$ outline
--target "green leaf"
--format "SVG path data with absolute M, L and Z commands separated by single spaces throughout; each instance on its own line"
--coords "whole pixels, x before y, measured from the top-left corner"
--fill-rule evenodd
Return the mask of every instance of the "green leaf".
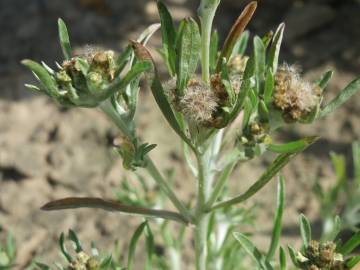
M 344 89 L 330 102 L 321 110 L 317 118 L 322 118 L 336 110 L 338 108 L 351 98 L 360 88 L 360 77 L 359 77 L 354 80 Z
M 272 100 L 272 95 L 274 87 L 274 76 L 272 71 L 270 67 L 267 71 L 265 82 L 264 96 L 264 100 L 266 104 L 270 104 Z
M 360 255 L 358 255 L 353 257 L 348 261 L 346 263 L 347 269 L 348 269 L 356 270 L 355 268 L 353 269 L 353 267 L 354 267 L 360 262 Z
M 100 265 L 100 269 L 98 270 L 106 270 L 110 268 L 112 263 L 112 256 L 110 255 L 106 257 L 101 261 Z
M 246 6 L 236 21 L 233 25 L 225 41 L 220 57 L 219 57 L 216 70 L 219 71 L 221 70 L 222 60 L 224 58 L 228 61 L 239 38 L 240 38 L 246 27 L 250 21 L 257 7 L 257 3 L 256 1 L 252 1 Z
M 45 264 L 39 262 L 35 262 L 35 265 L 39 268 L 41 269 L 39 270 L 51 270 L 51 268 Z
M 255 72 L 257 91 L 259 93 L 261 93 L 262 82 L 264 81 L 265 67 L 265 48 L 263 43 L 261 39 L 257 36 L 255 36 L 254 41 L 254 54 L 255 68 Z
M 244 101 L 244 113 L 243 117 L 242 128 L 243 130 L 248 126 L 250 118 L 252 113 L 253 107 L 251 101 L 249 97 L 246 97 Z
M 131 45 L 128 45 L 122 53 L 117 57 L 116 62 L 116 66 L 115 77 L 116 79 L 121 72 L 122 72 L 129 60 L 132 52 L 133 52 Z
M 83 197 L 79 198 L 73 197 L 69 197 L 67 198 L 61 199 L 50 202 L 44 205 L 41 209 L 43 210 L 50 211 L 70 209 L 85 208 L 89 208 L 102 209 L 108 211 L 114 211 L 124 213 L 131 215 L 146 217 L 155 218 L 160 218 L 167 219 L 175 221 L 182 223 L 188 223 L 186 219 L 181 215 L 175 212 L 147 208 L 123 204 L 116 201 L 90 197 Z
M 333 71 L 331 70 L 323 74 L 317 83 L 322 90 L 327 86 L 329 82 L 333 75 Z
M 214 205 L 211 209 L 212 210 L 219 208 L 233 205 L 245 201 L 251 197 L 255 194 L 267 184 L 282 168 L 300 152 L 306 149 L 310 145 L 316 141 L 316 138 L 312 141 L 308 141 L 308 144 L 304 148 L 299 150 L 299 152 L 293 153 L 288 153 L 279 155 L 267 169 L 262 175 L 248 190 L 242 194 L 231 199 Z
M 78 253 L 84 250 L 82 248 L 80 242 L 76 234 L 73 230 L 69 229 L 68 236 L 69 234 L 69 238 L 74 244 L 76 253 Z
M 64 233 L 61 233 L 59 240 L 60 249 L 62 253 L 68 262 L 70 263 L 72 262 L 72 258 L 69 253 L 68 253 L 66 248 L 65 245 L 65 237 Z
M 279 258 L 280 270 L 284 270 L 288 269 L 286 267 L 286 255 L 284 249 L 281 247 L 280 246 L 279 253 Z
M 269 144 L 267 148 L 270 151 L 277 153 L 293 153 L 301 151 L 309 145 L 309 143 L 311 143 L 319 139 L 319 137 L 315 136 L 311 136 L 313 137 L 307 137 L 303 139 L 287 143 L 283 144 Z
M 268 110 L 267 106 L 263 100 L 259 100 L 258 103 L 258 108 L 259 120 L 264 123 L 265 122 L 266 124 L 269 120 L 269 108 Z
M 217 59 L 218 55 L 219 43 L 219 36 L 217 31 L 216 30 L 212 33 L 211 37 L 210 48 L 210 70 L 213 72 L 216 68 Z
M 11 261 L 13 261 L 15 259 L 16 255 L 16 244 L 14 236 L 10 233 L 7 234 L 6 243 L 6 252 Z
M 146 255 L 145 270 L 151 270 L 152 268 L 152 261 L 155 248 L 154 237 L 152 233 L 151 229 L 148 223 L 147 223 L 144 231 L 146 240 Z
M 349 255 L 352 251 L 360 245 L 360 231 L 358 231 L 343 245 L 339 248 L 338 247 L 338 252 L 345 256 Z
M 176 55 L 176 31 L 174 25 L 173 20 L 170 13 L 167 8 L 163 3 L 162 1 L 157 1 L 157 5 L 161 23 L 161 25 L 162 41 L 164 50 L 165 57 L 170 73 L 171 76 L 173 77 L 175 73 Z
M 298 268 L 302 267 L 301 266 L 297 259 L 297 256 L 295 251 L 292 247 L 288 245 L 288 251 L 291 259 L 294 265 Z
M 360 143 L 358 142 L 353 142 L 352 147 L 353 158 L 354 170 L 354 174 L 355 178 L 358 188 L 360 188 Z
M 341 219 L 337 214 L 332 222 L 333 222 L 332 226 L 331 231 L 330 231 L 323 235 L 321 239 L 324 241 L 334 241 L 336 237 L 340 232 L 342 228 L 342 224 Z
M 235 57 L 237 55 L 244 56 L 245 53 L 247 48 L 250 34 L 249 31 L 244 31 L 240 36 L 240 37 L 235 45 L 233 50 L 232 55 L 231 57 Z
M 158 105 L 165 118 L 173 129 L 189 146 L 192 150 L 196 152 L 196 150 L 187 136 L 185 135 L 180 126 L 165 95 L 164 90 L 162 86 L 156 69 L 152 58 L 150 54 L 144 46 L 139 43 L 133 41 L 133 46 L 135 47 L 135 51 L 139 59 L 144 60 L 150 60 L 152 63 L 152 74 L 149 74 L 149 78 L 151 90 L 156 102 Z
M 230 101 L 230 104 L 233 105 L 235 101 L 236 98 L 235 93 L 232 87 L 229 74 L 228 75 L 228 70 L 225 58 L 224 58 L 221 72 L 221 76 L 222 82 L 224 86 Z
M 253 244 L 244 234 L 238 232 L 234 232 L 233 235 L 235 238 L 241 245 L 245 250 L 258 265 L 260 269 L 265 270 L 271 270 L 273 269 L 271 265 L 270 264 L 261 253 Z
M 186 20 L 185 19 L 184 27 L 179 42 L 178 52 L 177 69 L 177 88 L 181 93 L 184 89 L 188 81 L 194 74 L 197 68 L 200 52 L 201 39 L 198 24 L 191 18 Z
M 72 51 L 69 38 L 68 31 L 64 21 L 60 18 L 58 20 L 58 30 L 60 42 L 62 49 L 64 57 L 67 60 L 71 59 L 72 55 Z
M 45 88 L 47 92 L 51 97 L 55 98 L 59 96 L 57 85 L 54 78 L 51 76 L 43 66 L 31 60 L 26 59 L 21 61 L 21 63 L 30 69 L 34 73 Z
M 281 176 L 279 178 L 277 196 L 277 204 L 272 234 L 271 242 L 267 255 L 267 259 L 270 260 L 274 257 L 276 250 L 278 246 L 281 234 L 282 226 L 282 219 L 285 203 L 285 187 L 284 178 L 285 177 Z
M 99 99 L 104 100 L 110 97 L 116 93 L 120 91 L 122 91 L 132 82 L 137 79 L 144 72 L 149 70 L 152 66 L 152 64 L 148 61 L 139 61 L 141 62 L 137 62 L 125 76 L 126 77 L 120 78 L 119 76 L 109 85 L 104 89 L 101 92 L 98 96 Z
M 134 266 L 135 252 L 138 241 L 141 235 L 146 227 L 147 223 L 147 221 L 141 223 L 134 233 L 131 239 L 129 247 L 128 256 L 127 270 L 133 270 L 134 268 Z
M 272 71 L 274 75 L 277 71 L 279 58 L 280 50 L 282 42 L 285 25 L 284 23 L 281 23 L 277 29 L 274 35 L 272 44 L 270 48 L 269 55 L 269 60 L 268 65 L 272 70 Z
M 311 227 L 310 223 L 306 217 L 304 216 L 306 215 L 301 214 L 300 217 L 300 229 L 302 240 L 304 244 L 304 245 L 306 248 L 309 244 L 312 238 Z

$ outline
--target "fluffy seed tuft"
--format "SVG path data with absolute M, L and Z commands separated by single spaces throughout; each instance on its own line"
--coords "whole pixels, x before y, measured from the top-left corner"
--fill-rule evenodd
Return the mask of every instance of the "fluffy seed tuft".
M 190 80 L 186 89 L 184 95 L 180 100 L 180 107 L 182 112 L 187 119 L 197 124 L 205 126 L 212 122 L 213 118 L 213 114 L 216 110 L 218 105 L 218 99 L 214 93 L 212 92 L 210 88 L 206 86 L 198 80 Z
M 319 88 L 302 79 L 298 70 L 298 68 L 284 64 L 280 67 L 275 75 L 274 100 L 274 105 L 280 109 L 284 112 L 284 116 L 291 121 L 296 121 L 304 117 L 308 114 L 313 110 L 314 110 L 320 101 L 320 93 Z

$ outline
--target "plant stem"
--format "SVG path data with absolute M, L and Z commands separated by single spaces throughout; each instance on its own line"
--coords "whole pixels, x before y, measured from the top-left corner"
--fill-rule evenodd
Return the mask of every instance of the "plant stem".
M 162 190 L 167 196 L 182 215 L 187 219 L 189 223 L 193 222 L 193 218 L 188 210 L 181 201 L 180 201 L 167 182 L 162 176 L 153 162 L 148 156 L 147 159 L 147 164 L 146 168 L 149 173 L 157 183 Z
M 207 270 L 207 257 L 208 245 L 207 238 L 208 232 L 209 214 L 206 210 L 206 203 L 209 199 L 212 189 L 212 185 L 215 174 L 215 166 L 220 149 L 223 134 L 223 130 L 220 130 L 212 139 L 211 144 L 205 149 L 198 149 L 196 156 L 198 165 L 198 188 L 196 212 L 195 235 L 196 263 L 196 270 Z
M 207 191 L 209 190 L 208 185 L 209 181 L 209 173 L 205 158 L 206 154 L 200 152 L 197 154 L 198 168 L 198 188 L 196 212 L 196 219 L 195 238 L 196 260 L 196 270 L 206 270 L 207 252 L 207 241 L 208 219 L 209 214 L 205 213 L 204 208 L 209 195 Z
M 211 39 L 212 25 L 215 14 L 218 6 L 221 0 L 202 0 L 199 7 L 198 12 L 201 22 L 201 58 L 202 74 L 202 78 L 205 83 L 209 84 L 210 80 L 210 47 Z
M 147 165 L 145 168 L 156 182 L 162 190 L 167 196 L 180 213 L 189 223 L 194 222 L 190 212 L 178 198 L 171 188 L 168 183 L 163 177 L 151 159 L 147 156 Z M 124 120 L 121 116 L 114 108 L 112 104 L 108 100 L 100 104 L 100 109 L 112 120 L 125 136 L 126 136 L 131 140 L 135 135 L 135 128 L 133 122 L 129 122 Z

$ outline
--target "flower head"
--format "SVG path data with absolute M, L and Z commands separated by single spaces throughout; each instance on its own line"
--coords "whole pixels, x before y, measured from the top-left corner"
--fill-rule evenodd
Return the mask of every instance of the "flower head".
M 213 116 L 218 106 L 218 98 L 210 88 L 205 85 L 200 81 L 196 80 L 190 80 L 185 90 L 185 94 L 180 100 L 180 105 L 181 111 L 189 121 L 191 121 L 199 125 L 208 126 L 213 120 Z
M 298 121 L 305 117 L 316 108 L 320 101 L 320 88 L 302 79 L 298 70 L 296 67 L 284 64 L 280 67 L 275 75 L 275 84 L 273 98 L 275 107 L 283 111 L 284 119 L 290 121 Z

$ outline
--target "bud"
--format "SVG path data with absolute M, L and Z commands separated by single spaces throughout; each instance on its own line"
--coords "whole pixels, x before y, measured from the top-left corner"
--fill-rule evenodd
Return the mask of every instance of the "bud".
M 247 62 L 249 58 L 250 57 L 245 56 L 237 55 L 235 57 L 231 58 L 228 64 L 228 67 L 231 74 L 243 74 L 245 70 Z
M 317 109 L 318 106 L 321 101 L 321 93 L 320 88 L 302 79 L 297 68 L 293 66 L 289 66 L 285 64 L 280 67 L 275 75 L 275 85 L 273 95 L 273 102 L 275 107 L 281 110 L 285 121 L 290 122 L 300 121 L 304 119 L 312 112 Z

